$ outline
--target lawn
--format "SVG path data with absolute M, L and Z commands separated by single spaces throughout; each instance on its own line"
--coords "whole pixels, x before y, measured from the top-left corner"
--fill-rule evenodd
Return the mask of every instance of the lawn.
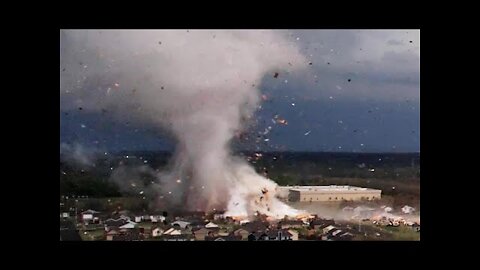
M 104 236 L 105 230 L 103 229 L 100 229 L 91 231 L 80 230 L 79 233 L 83 241 L 95 241 L 104 240 Z M 87 232 L 87 234 L 84 233 Z
M 396 227 L 388 226 L 384 228 L 384 230 L 391 233 L 392 235 L 392 240 L 403 241 L 419 241 L 420 239 L 420 233 L 415 231 L 414 229 L 408 226 L 400 226 Z

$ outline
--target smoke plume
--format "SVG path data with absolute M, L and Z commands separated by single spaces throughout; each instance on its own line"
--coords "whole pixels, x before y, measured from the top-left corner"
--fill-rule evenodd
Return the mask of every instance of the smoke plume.
M 238 216 L 251 215 L 258 211 L 269 216 L 281 217 L 300 213 L 276 199 L 274 182 L 258 174 L 246 161 L 231 154 L 230 143 L 236 132 L 240 132 L 245 128 L 259 105 L 259 87 L 263 77 L 285 72 L 295 72 L 295 68 L 306 66 L 307 62 L 299 52 L 294 42 L 287 39 L 285 33 L 278 31 L 215 31 L 193 30 L 152 31 L 124 30 L 109 31 L 63 30 L 61 34 L 61 110 L 71 110 L 81 106 L 84 111 L 97 112 L 108 109 L 119 119 L 139 122 L 168 130 L 177 142 L 176 151 L 168 171 L 164 171 L 158 174 L 163 195 L 173 203 L 197 210 L 227 209 L 227 215 Z
M 66 162 L 72 165 L 89 166 L 94 166 L 95 164 L 94 162 L 98 153 L 95 149 L 86 147 L 78 143 L 69 144 L 65 143 L 60 143 L 60 150 L 61 160 Z

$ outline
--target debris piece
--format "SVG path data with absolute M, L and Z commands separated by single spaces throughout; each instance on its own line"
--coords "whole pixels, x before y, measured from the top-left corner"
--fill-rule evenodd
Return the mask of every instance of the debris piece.
M 280 73 L 276 72 L 274 74 L 274 78 L 277 78 L 279 74 Z

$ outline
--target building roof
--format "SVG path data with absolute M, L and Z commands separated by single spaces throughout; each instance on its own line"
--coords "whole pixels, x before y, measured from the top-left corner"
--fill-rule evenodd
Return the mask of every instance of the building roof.
M 183 228 L 189 225 L 191 223 L 186 221 L 179 221 L 181 220 L 170 223 L 173 225 L 178 225 Z
M 96 214 L 100 213 L 100 212 L 93 210 L 89 209 L 87 210 L 82 212 L 82 214 Z
M 281 220 L 279 223 L 279 225 L 303 225 L 303 222 L 300 220 Z
M 264 231 L 268 228 L 269 225 L 268 222 L 255 221 L 244 224 L 241 228 L 242 228 L 249 232 L 253 232 Z
M 288 231 L 288 230 L 283 229 L 281 230 L 271 230 L 267 232 L 268 237 L 277 237 L 280 232 L 282 233 L 282 236 L 287 236 L 289 237 L 294 236 L 289 232 Z
M 327 232 L 333 231 L 332 230 L 337 228 L 331 225 L 328 226 L 324 228 L 325 230 L 326 228 Z
M 351 186 L 344 186 L 331 185 L 327 186 L 294 186 L 289 188 L 289 190 L 293 191 L 297 191 L 305 193 L 330 193 L 328 194 L 335 193 L 356 193 L 360 192 L 365 193 L 365 192 L 370 193 L 376 193 L 381 192 L 381 190 L 375 189 L 366 188 Z
M 207 236 L 205 237 L 205 241 L 237 241 L 241 240 L 241 236 L 236 236 L 232 234 L 230 234 L 226 236 Z
M 212 222 L 210 222 L 204 226 L 206 227 L 204 228 L 217 228 L 220 227 L 216 224 Z
M 105 226 L 110 227 L 119 227 L 124 225 L 128 223 L 128 220 L 121 218 L 117 219 L 109 219 L 104 222 Z

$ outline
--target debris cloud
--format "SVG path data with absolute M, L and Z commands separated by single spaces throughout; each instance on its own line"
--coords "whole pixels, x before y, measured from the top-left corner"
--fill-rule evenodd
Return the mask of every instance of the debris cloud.
M 293 68 L 308 66 L 308 61 L 300 54 L 296 44 L 287 41 L 283 32 L 266 30 L 250 31 L 163 30 L 159 31 L 107 30 L 65 30 L 61 33 L 61 98 L 62 110 L 81 108 L 89 112 L 110 111 L 117 119 L 140 122 L 169 132 L 177 141 L 176 151 L 168 170 L 158 173 L 162 195 L 173 203 L 195 210 L 227 209 L 227 215 L 244 216 L 258 213 L 280 218 L 286 215 L 297 215 L 301 212 L 291 208 L 275 198 L 276 183 L 260 175 L 244 160 L 231 154 L 230 143 L 235 134 L 240 133 L 249 126 L 241 119 L 251 119 L 261 100 L 267 98 L 260 95 L 258 87 L 264 77 L 273 74 L 276 79 L 283 71 L 296 72 Z M 278 119 L 277 123 L 288 125 L 286 120 Z

